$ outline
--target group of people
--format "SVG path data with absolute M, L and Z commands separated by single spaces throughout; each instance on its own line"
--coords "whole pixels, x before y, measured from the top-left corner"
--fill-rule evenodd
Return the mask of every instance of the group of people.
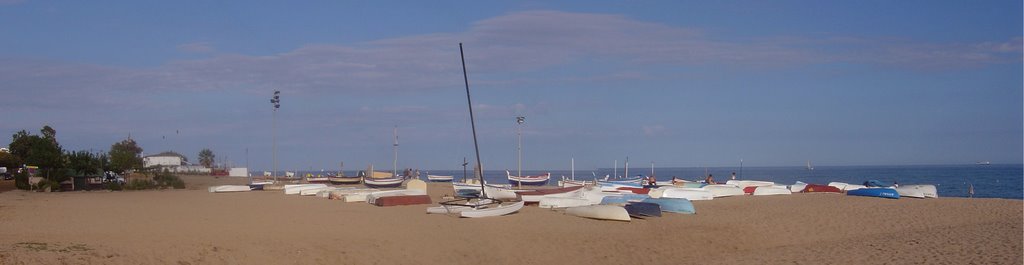
M 657 181 L 655 176 L 651 175 L 644 178 L 648 186 L 657 186 Z M 719 184 L 714 179 L 712 174 L 708 174 L 703 181 L 707 184 Z M 682 180 L 677 178 L 678 177 L 674 176 L 672 178 L 672 183 L 682 182 Z M 732 171 L 731 180 L 735 180 L 736 178 L 736 173 Z

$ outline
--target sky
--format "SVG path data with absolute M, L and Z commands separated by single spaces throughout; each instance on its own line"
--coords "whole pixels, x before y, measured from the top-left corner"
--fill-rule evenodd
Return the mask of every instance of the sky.
M 298 1 L 64 1 L 0 0 L 0 133 L 35 132 L 49 124 L 66 150 L 104 151 L 129 135 L 149 154 L 175 150 L 196 163 L 199 150 L 211 148 L 219 162 L 261 170 L 273 169 L 275 141 L 279 169 L 310 170 L 362 169 L 370 164 L 390 170 L 393 160 L 393 131 L 397 130 L 399 168 L 460 169 L 463 158 L 473 159 L 474 153 L 459 47 L 462 42 L 484 169 L 517 169 L 517 132 L 522 131 L 522 169 L 568 169 L 573 159 L 577 169 L 621 167 L 624 160 L 667 167 L 749 166 L 817 166 L 930 164 L 1021 163 L 1024 158 L 1024 66 L 1022 1 Z M 276 112 L 269 100 L 274 90 L 281 90 L 281 107 Z M 521 126 L 515 116 L 527 117 Z

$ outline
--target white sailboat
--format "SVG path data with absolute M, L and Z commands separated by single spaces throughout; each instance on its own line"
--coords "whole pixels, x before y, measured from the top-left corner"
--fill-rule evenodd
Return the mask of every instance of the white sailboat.
M 440 206 L 427 208 L 427 213 L 443 213 L 445 214 L 456 213 L 465 218 L 475 218 L 499 216 L 505 215 L 517 212 L 524 206 L 524 202 L 520 201 L 515 203 L 506 204 L 500 199 L 494 198 L 489 195 L 488 187 L 484 184 L 482 163 L 480 158 L 479 145 L 476 135 L 475 122 L 472 109 L 472 103 L 466 70 L 464 57 L 462 54 L 462 45 L 460 42 L 460 56 L 462 56 L 462 62 L 467 99 L 469 110 L 472 132 L 473 130 L 474 145 L 476 157 L 476 166 L 474 172 L 478 179 L 481 190 L 480 196 L 476 198 L 468 198 L 442 202 Z

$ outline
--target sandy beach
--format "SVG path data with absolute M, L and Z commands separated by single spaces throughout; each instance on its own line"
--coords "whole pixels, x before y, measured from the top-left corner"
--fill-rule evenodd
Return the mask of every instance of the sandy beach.
M 207 193 L 205 186 L 228 183 L 243 183 L 244 179 L 201 177 L 185 177 L 187 190 L 39 193 L 14 190 L 0 193 L 0 264 L 740 264 L 1019 264 L 1023 263 L 1024 207 L 1021 200 L 952 198 L 891 200 L 830 194 L 796 194 L 788 196 L 734 197 L 695 202 L 697 215 L 667 214 L 663 217 L 628 222 L 596 221 L 531 206 L 514 215 L 481 219 L 463 219 L 451 216 L 425 214 L 425 206 L 376 207 L 365 203 L 349 203 L 312 197 L 290 196 L 271 191 L 221 194 Z M 436 204 L 444 194 L 452 194 L 449 184 L 430 184 L 430 193 Z

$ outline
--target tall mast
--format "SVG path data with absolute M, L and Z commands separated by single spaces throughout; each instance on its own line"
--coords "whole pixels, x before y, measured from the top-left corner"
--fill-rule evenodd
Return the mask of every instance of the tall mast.
M 394 138 L 393 148 L 394 152 L 393 167 L 393 176 L 398 176 L 397 170 L 398 148 L 397 128 L 397 124 L 394 128 L 393 132 Z
M 618 177 L 617 172 L 617 160 L 614 160 L 613 175 L 613 176 L 611 177 L 616 178 Z
M 574 162 L 574 158 L 571 158 L 571 179 L 574 180 L 575 180 L 575 173 Z
M 655 174 L 655 170 L 654 163 L 652 160 L 651 165 L 651 176 L 654 176 Z
M 475 127 L 475 122 L 472 107 L 469 84 L 468 83 L 468 76 L 466 68 L 462 43 L 459 44 L 460 50 L 460 56 L 462 64 L 464 75 L 464 79 L 467 96 L 467 99 L 471 121 L 472 133 L 473 133 L 474 145 L 476 156 L 476 166 L 480 172 L 479 177 L 481 188 L 481 198 L 486 198 L 486 191 L 484 188 L 483 170 L 481 160 L 480 158 L 479 147 Z
M 627 178 L 629 178 L 628 168 L 629 170 L 628 163 L 628 157 L 627 155 L 625 162 L 625 168 L 624 172 L 625 178 L 629 179 Z

